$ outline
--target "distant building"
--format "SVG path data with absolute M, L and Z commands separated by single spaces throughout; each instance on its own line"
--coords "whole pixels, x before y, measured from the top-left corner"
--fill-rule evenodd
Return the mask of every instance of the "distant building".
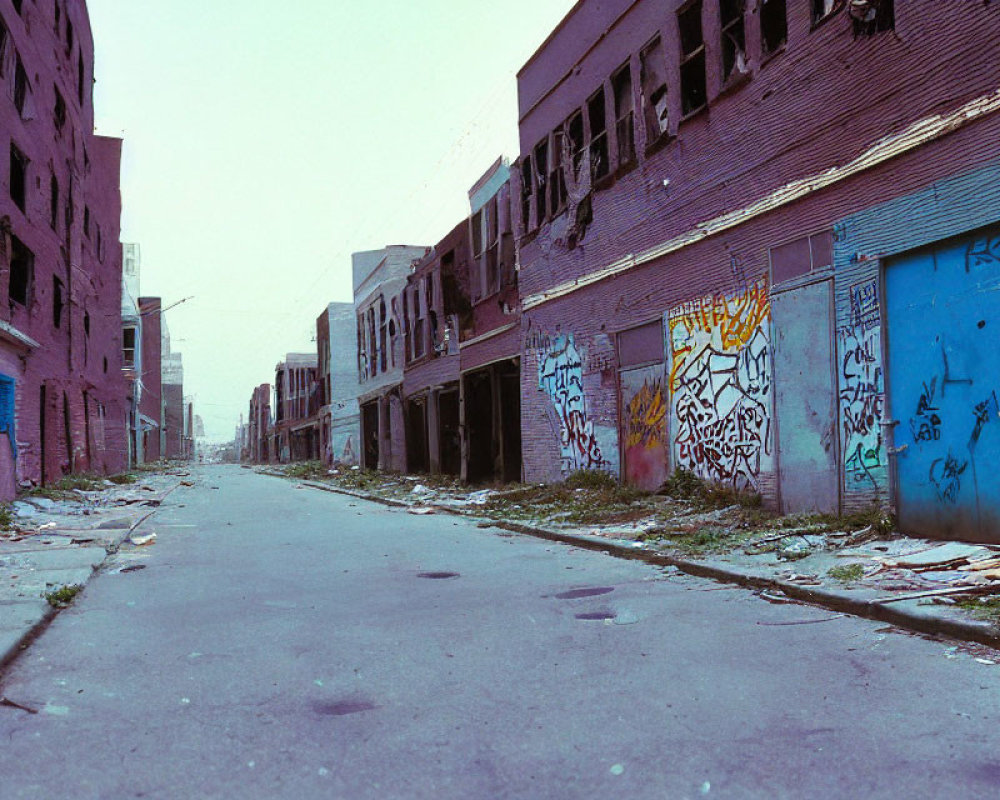
M 317 382 L 317 357 L 315 353 L 290 353 L 275 368 L 274 426 L 271 430 L 271 451 L 275 460 L 281 463 L 320 459 L 319 413 L 319 390 Z
M 143 462 L 143 425 L 140 407 L 142 388 L 142 317 L 139 306 L 140 262 L 139 244 L 123 244 L 123 272 L 121 312 L 122 318 L 122 371 L 126 381 L 128 462 L 129 468 Z
M 185 419 L 184 421 L 183 364 L 182 354 L 171 351 L 169 330 L 164 319 L 161 328 L 162 343 L 161 348 L 162 419 L 161 436 L 162 458 L 179 459 L 184 458 Z
M 143 462 L 158 461 L 163 455 L 161 432 L 163 425 L 162 362 L 163 321 L 161 299 L 157 297 L 140 297 L 138 303 L 142 320 L 142 333 L 139 350 L 141 368 L 138 372 L 139 378 L 139 420 L 141 428 L 141 448 Z
M 360 417 L 358 401 L 359 383 L 356 365 L 357 329 L 353 303 L 330 303 L 316 321 L 317 340 L 319 403 L 320 454 L 326 464 L 352 466 L 360 464 Z
M 0 200 L 0 499 L 11 499 L 18 484 L 45 484 L 74 472 L 119 472 L 127 466 L 127 392 L 121 366 L 121 247 L 119 243 L 121 140 L 95 136 L 92 95 L 94 51 L 87 9 L 83 0 L 68 0 L 60 4 L 6 3 L 0 11 L 0 47 L 6 91 L 0 93 L 0 128 L 6 133 L 5 184 Z
M 246 435 L 241 460 L 259 464 L 270 463 L 276 459 L 271 448 L 271 430 L 273 422 L 271 410 L 271 388 L 269 384 L 264 383 L 254 389 L 250 400 L 248 421 L 246 425 Z

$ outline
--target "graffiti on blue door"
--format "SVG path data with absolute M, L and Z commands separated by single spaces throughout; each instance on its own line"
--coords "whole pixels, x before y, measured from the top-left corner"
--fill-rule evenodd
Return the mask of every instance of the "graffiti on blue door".
M 1000 238 L 993 236 L 943 244 L 889 264 L 886 273 L 886 301 L 890 349 L 889 377 L 892 396 L 892 417 L 897 421 L 895 437 L 900 521 L 905 529 L 933 535 L 1000 540 L 1000 484 L 992 473 L 1000 459 L 1000 352 L 995 344 L 1000 318 Z

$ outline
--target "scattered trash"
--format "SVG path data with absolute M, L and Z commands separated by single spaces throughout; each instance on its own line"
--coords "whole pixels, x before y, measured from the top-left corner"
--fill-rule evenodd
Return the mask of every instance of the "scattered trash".
M 415 494 L 430 493 L 431 490 L 426 486 L 422 484 L 418 483 L 412 488 L 411 492 Z
M 975 661 L 981 664 L 988 665 L 994 665 L 997 663 L 995 660 L 976 657 Z
M 140 570 L 145 569 L 147 565 L 143 564 L 134 564 L 136 565 L 131 565 L 120 568 L 117 572 L 120 573 L 124 573 L 136 571 Z
M 136 546 L 145 546 L 153 544 L 157 537 L 156 533 L 151 533 L 147 534 L 138 535 L 134 534 L 130 535 L 129 539 L 130 543 Z
M 433 508 L 423 506 L 421 507 L 411 507 L 407 509 L 408 513 L 416 515 L 428 515 L 436 513 Z

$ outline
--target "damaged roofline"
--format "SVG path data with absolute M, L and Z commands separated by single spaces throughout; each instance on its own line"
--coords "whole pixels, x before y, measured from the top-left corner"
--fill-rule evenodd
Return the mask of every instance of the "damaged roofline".
M 883 137 L 860 155 L 841 167 L 832 167 L 822 172 L 793 181 L 739 209 L 699 223 L 695 227 L 638 254 L 630 254 L 597 271 L 558 285 L 549 290 L 526 296 L 522 302 L 522 310 L 526 311 L 670 254 L 711 236 L 733 228 L 913 150 L 961 128 L 974 121 L 1000 110 L 1000 89 L 970 101 L 950 113 L 928 117 L 911 124 L 901 133 Z

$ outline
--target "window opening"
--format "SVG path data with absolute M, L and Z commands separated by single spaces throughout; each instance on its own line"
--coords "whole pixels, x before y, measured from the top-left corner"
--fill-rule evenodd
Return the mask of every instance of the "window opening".
M 77 87 L 78 91 L 78 99 L 81 107 L 84 105 L 85 99 L 85 67 L 82 52 L 78 54 L 77 75 L 78 83 Z
M 584 159 L 585 151 L 585 133 L 582 113 L 577 110 L 568 120 L 565 126 L 567 145 L 570 149 L 572 160 L 572 166 L 574 174 L 574 183 L 578 183 L 580 179 L 580 169 Z
M 763 0 L 760 13 L 761 39 L 762 51 L 764 55 L 769 55 L 775 52 L 784 45 L 787 39 L 787 25 L 786 0 Z
M 546 137 L 535 146 L 534 153 L 536 184 L 537 189 L 536 202 L 537 214 L 539 222 L 548 216 L 546 203 L 548 182 L 547 183 L 548 161 L 548 138 Z
M 854 36 L 871 36 L 877 33 L 894 29 L 894 7 L 893 0 L 852 0 L 848 8 L 852 21 Z
M 58 229 L 59 188 L 58 181 L 55 175 L 50 176 L 50 226 L 54 231 Z
M 26 101 L 28 85 L 27 74 L 25 70 L 19 54 L 16 57 L 14 96 L 14 104 L 19 114 L 23 116 Z
M 603 87 L 588 100 L 587 108 L 590 131 L 589 152 L 590 160 L 591 178 L 595 181 L 607 175 L 609 171 L 609 154 L 606 127 L 606 115 L 604 89 Z
M 532 161 L 530 155 L 526 155 L 521 163 L 521 215 L 523 230 L 527 232 L 532 229 L 530 212 L 531 208 L 532 182 Z
M 72 50 L 74 42 L 74 29 L 71 21 L 67 14 L 66 25 L 66 53 L 70 54 Z
M 53 297 L 52 302 L 53 324 L 55 328 L 61 328 L 61 318 L 63 310 L 63 282 L 57 276 L 53 276 Z
M 89 206 L 85 205 L 84 211 L 83 226 L 84 235 L 90 240 L 90 211 Z
M 135 365 L 136 335 L 136 329 L 133 327 L 127 327 L 123 329 L 123 367 L 127 369 L 133 369 Z
M 720 0 L 721 45 L 723 64 L 723 82 L 727 81 L 734 76 L 746 73 L 747 69 L 745 51 L 744 0 Z
M 614 97 L 616 124 L 617 151 L 617 165 L 620 167 L 629 163 L 635 159 L 634 134 L 634 104 L 630 65 L 626 63 L 612 78 L 612 86 Z
M 702 108 L 707 103 L 705 47 L 702 31 L 702 0 L 696 0 L 678 13 L 681 47 L 680 75 L 681 83 L 681 99 L 682 115 L 687 116 Z
M 23 0 L 12 0 L 12 4 L 16 12 L 21 16 L 22 12 Z
M 386 312 L 386 305 L 383 298 L 380 298 L 379 305 L 379 354 L 380 352 L 379 364 L 380 372 L 387 372 L 387 352 L 388 330 L 388 316 Z
M 814 25 L 837 10 L 842 6 L 844 0 L 811 0 L 812 4 L 812 20 Z
M 11 256 L 9 272 L 9 284 L 8 295 L 11 305 L 27 306 L 33 272 L 34 254 L 15 236 L 11 235 Z
M 640 84 L 644 117 L 647 137 L 647 142 L 651 143 L 668 131 L 668 118 L 667 91 L 665 65 L 665 54 L 661 39 L 657 37 L 640 51 Z
M 548 186 L 549 190 L 549 215 L 554 218 L 563 208 L 567 200 L 567 192 L 565 178 L 562 168 L 564 138 L 562 126 L 553 133 L 552 142 L 552 152 L 550 161 Z
M 11 198 L 23 213 L 26 208 L 26 175 L 28 160 L 15 145 L 11 142 L 10 155 L 9 190 Z
M 61 132 L 66 122 L 66 104 L 58 88 L 54 86 L 55 100 L 53 113 L 56 129 Z

